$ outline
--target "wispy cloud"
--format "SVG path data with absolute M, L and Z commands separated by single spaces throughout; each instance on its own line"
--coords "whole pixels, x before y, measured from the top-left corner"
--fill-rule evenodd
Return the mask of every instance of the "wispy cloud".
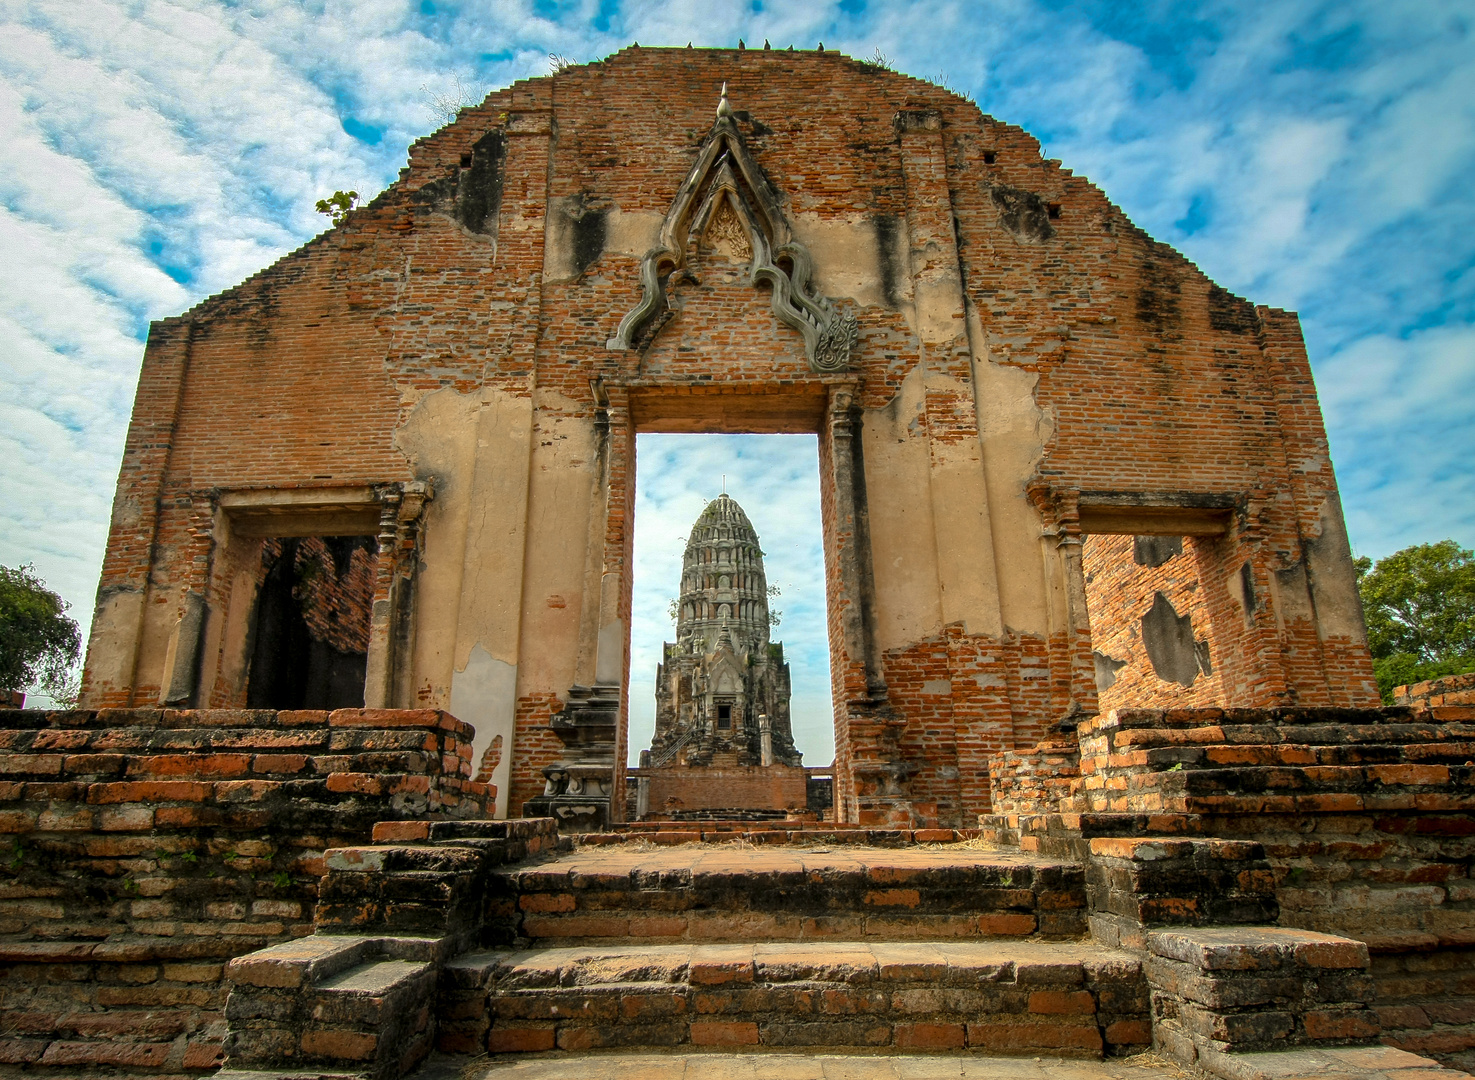
M 95 587 L 111 495 L 146 326 L 265 266 L 324 227 L 312 202 L 340 187 L 371 194 L 393 180 L 409 142 L 431 126 L 420 87 L 446 91 L 457 73 L 492 87 L 546 71 L 549 51 L 588 61 L 630 44 L 816 45 L 866 56 L 879 46 L 900 70 L 928 78 L 943 75 L 993 115 L 1031 130 L 1066 164 L 1094 179 L 1141 227 L 1181 249 L 1219 283 L 1258 302 L 1300 310 L 1317 373 L 1355 545 L 1372 556 L 1445 535 L 1475 545 L 1475 504 L 1469 482 L 1475 428 L 1467 420 L 1475 361 L 1475 201 L 1467 186 L 1475 161 L 1475 20 L 1466 0 L 1232 3 L 845 0 L 765 7 L 708 0 L 501 0 L 479 5 L 423 0 L 257 0 L 248 6 L 201 0 L 0 0 L 0 296 L 0 454 L 0 563 L 29 561 L 87 617 Z

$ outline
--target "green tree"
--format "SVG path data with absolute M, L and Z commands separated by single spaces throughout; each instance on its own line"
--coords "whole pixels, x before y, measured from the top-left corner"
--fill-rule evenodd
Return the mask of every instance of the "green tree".
M 47 588 L 28 564 L 16 568 L 0 567 L 0 691 L 11 693 L 38 688 L 61 704 L 74 704 L 76 696 L 76 677 L 73 672 L 81 651 L 80 631 L 76 622 L 65 614 L 69 606 L 61 597 Z
M 316 211 L 329 216 L 334 226 L 341 224 L 346 218 L 349 212 L 358 205 L 361 196 L 355 191 L 344 191 L 338 190 L 329 198 L 317 200 Z
M 1385 702 L 1391 702 L 1392 688 L 1432 678 L 1475 670 L 1475 554 L 1449 539 L 1436 543 L 1410 546 L 1375 563 L 1365 557 L 1356 560 L 1358 583 L 1367 623 L 1369 642 L 1380 692 Z

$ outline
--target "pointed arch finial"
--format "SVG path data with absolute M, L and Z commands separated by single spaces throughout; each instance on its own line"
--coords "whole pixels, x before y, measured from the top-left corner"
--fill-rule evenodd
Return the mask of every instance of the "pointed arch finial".
M 813 290 L 813 261 L 805 245 L 794 236 L 778 196 L 746 147 L 723 83 L 715 123 L 662 223 L 659 243 L 642 257 L 640 265 L 641 299 L 622 318 L 614 336 L 606 344 L 612 351 L 636 348 L 641 329 L 662 311 L 670 311 L 666 284 L 675 271 L 684 267 L 690 237 L 702 235 L 719 210 L 732 212 L 748 235 L 749 282 L 754 285 L 765 280 L 771 287 L 770 307 L 779 321 L 801 333 L 811 370 L 822 373 L 847 370 L 859 337 L 856 317 Z

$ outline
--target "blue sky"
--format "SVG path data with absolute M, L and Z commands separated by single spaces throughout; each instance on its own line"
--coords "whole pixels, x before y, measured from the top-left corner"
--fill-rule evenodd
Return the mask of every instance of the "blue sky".
M 0 0 L 0 345 L 0 563 L 32 562 L 86 622 L 93 599 L 116 471 L 147 324 L 249 276 L 323 228 L 313 201 L 341 187 L 372 195 L 394 179 L 410 141 L 434 128 L 426 96 L 453 93 L 456 78 L 485 90 L 547 71 L 549 52 L 586 62 L 630 44 L 819 44 L 863 57 L 880 48 L 899 71 L 939 80 L 976 98 L 984 111 L 1032 131 L 1052 156 L 1096 182 L 1140 227 L 1183 251 L 1220 284 L 1254 301 L 1300 311 L 1323 401 L 1354 548 L 1373 557 L 1444 536 L 1475 546 L 1475 423 L 1475 196 L 1475 2 L 1089 3 L 820 0 L 783 4 L 692 0 L 294 3 L 169 0 Z M 687 507 L 676 499 L 659 532 L 685 532 Z

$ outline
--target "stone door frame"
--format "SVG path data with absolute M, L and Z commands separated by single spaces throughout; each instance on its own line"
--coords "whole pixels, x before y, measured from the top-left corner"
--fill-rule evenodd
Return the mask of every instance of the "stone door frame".
M 911 819 L 905 772 L 896 744 L 903 721 L 889 708 L 875 644 L 874 588 L 867 521 L 858 400 L 861 381 L 856 375 L 813 375 L 751 383 L 716 383 L 630 376 L 595 383 L 603 448 L 600 483 L 604 536 L 589 551 L 602 553 L 602 565 L 585 580 L 599 582 L 599 595 L 586 597 L 586 627 L 579 661 L 580 683 L 620 687 L 612 797 L 614 816 L 623 816 L 629 712 L 629 671 L 636 459 L 635 438 L 638 433 L 732 434 L 814 434 L 818 440 L 821 512 L 836 747 L 835 802 L 843 819 L 892 824 Z

